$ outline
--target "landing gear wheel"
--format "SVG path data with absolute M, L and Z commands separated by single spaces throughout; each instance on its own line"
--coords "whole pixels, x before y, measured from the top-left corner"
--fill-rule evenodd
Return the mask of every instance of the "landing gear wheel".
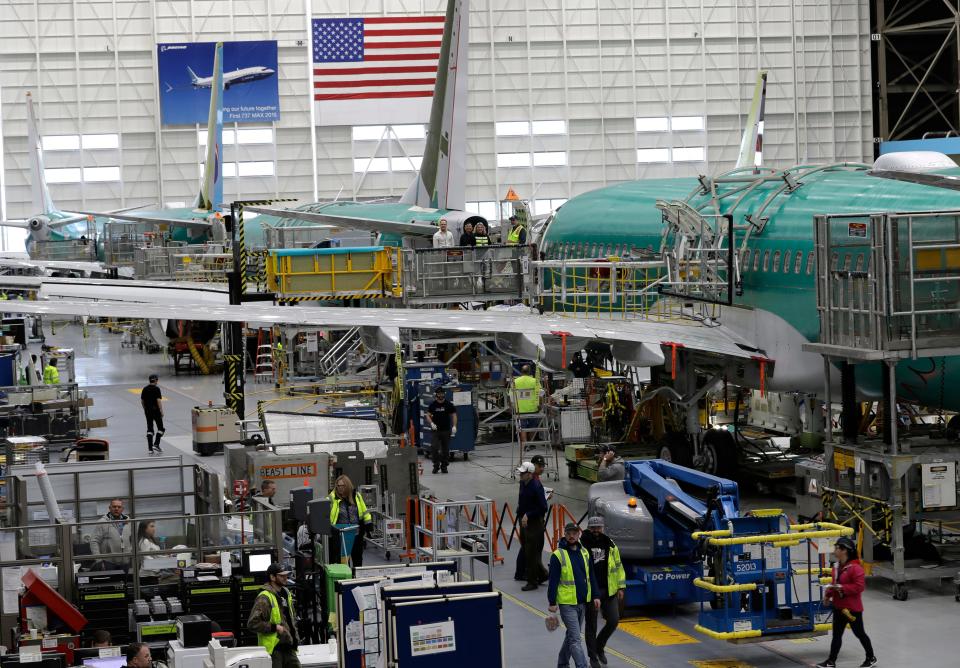
M 909 592 L 906 584 L 902 583 L 895 583 L 893 586 L 893 598 L 898 601 L 906 601 L 908 598 Z
M 725 430 L 719 430 L 713 429 L 705 434 L 701 449 L 703 461 L 703 471 L 709 474 L 724 478 L 729 478 L 735 474 L 737 466 L 737 451 L 735 442 L 732 434 Z
M 660 445 L 659 457 L 664 460 L 685 467 L 691 467 L 693 462 L 693 449 L 689 440 L 686 435 L 680 432 L 669 432 Z
M 469 453 L 465 452 L 463 452 L 463 461 L 468 461 L 469 459 Z
M 955 415 L 947 422 L 945 435 L 947 439 L 954 441 L 960 439 L 960 415 Z

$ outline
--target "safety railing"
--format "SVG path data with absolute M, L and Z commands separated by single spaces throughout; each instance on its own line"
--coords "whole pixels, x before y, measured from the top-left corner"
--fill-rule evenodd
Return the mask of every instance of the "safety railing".
M 233 270 L 233 257 L 231 253 L 226 252 L 222 244 L 210 244 L 190 246 L 177 243 L 169 246 L 145 246 L 136 248 L 134 252 L 134 267 L 137 278 L 153 280 L 178 280 L 202 282 L 222 282 L 226 280 L 227 273 Z
M 290 220 L 291 224 L 273 225 L 263 222 L 265 248 L 273 249 L 313 248 L 328 241 L 331 245 L 344 247 L 349 245 L 368 246 L 374 242 L 374 235 L 370 233 L 358 232 L 350 232 L 348 236 L 342 231 L 335 227 L 323 225 L 311 225 L 299 224 Z
M 591 260 L 577 260 L 567 259 L 538 261 L 534 263 L 537 273 L 535 299 L 544 310 L 568 312 L 574 315 L 643 316 L 652 315 L 660 298 L 659 290 L 666 282 L 665 265 L 661 260 L 641 261 L 623 260 L 614 257 Z
M 917 356 L 923 350 L 960 346 L 960 211 L 833 215 L 815 216 L 818 308 L 821 322 L 820 345 L 869 352 L 883 356 Z
M 42 261 L 72 261 L 97 262 L 96 239 L 84 237 L 80 239 L 48 240 L 35 242 L 31 253 L 32 259 Z
M 105 520 L 58 524 L 49 523 L 0 528 L 0 542 L 9 546 L 0 563 L 0 569 L 28 566 L 55 568 L 57 589 L 70 601 L 75 590 L 74 574 L 104 570 L 120 570 L 130 574 L 136 598 L 145 578 L 163 577 L 177 578 L 176 571 L 200 562 L 220 562 L 220 553 L 227 552 L 235 565 L 240 565 L 242 552 L 252 550 L 272 550 L 279 556 L 282 533 L 281 509 L 272 509 L 230 513 L 189 515 L 167 514 L 128 516 L 116 523 Z
M 403 250 L 403 302 L 412 305 L 453 303 L 468 301 L 494 301 L 521 300 L 525 297 L 526 278 L 529 274 L 529 247 L 513 245 L 411 249 Z
M 104 227 L 103 245 L 104 251 L 104 260 L 106 264 L 117 266 L 134 267 L 136 260 L 136 253 L 138 248 L 149 247 L 184 246 L 185 242 L 173 241 L 168 234 L 162 231 L 159 225 L 144 226 L 119 223 L 107 223 Z

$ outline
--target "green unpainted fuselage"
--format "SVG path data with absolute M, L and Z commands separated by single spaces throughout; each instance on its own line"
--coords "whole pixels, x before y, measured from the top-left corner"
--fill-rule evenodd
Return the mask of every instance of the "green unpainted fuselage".
M 814 215 L 819 214 L 960 210 L 960 192 L 872 176 L 865 171 L 836 170 L 811 174 L 794 192 L 782 195 L 762 214 L 769 219 L 763 231 L 750 239 L 741 264 L 743 295 L 735 298 L 735 303 L 775 313 L 811 342 L 819 338 L 819 318 L 816 306 L 815 275 L 812 259 L 814 248 Z M 544 234 L 542 247 L 548 258 L 601 257 L 622 253 L 624 248 L 659 251 L 663 226 L 662 215 L 655 205 L 658 200 L 685 200 L 700 184 L 695 178 L 631 181 L 576 196 L 562 206 Z M 942 399 L 946 409 L 960 409 L 960 395 L 954 391 L 960 381 L 960 361 L 955 358 L 906 360 L 897 367 L 898 394 L 903 398 L 938 407 L 942 398 L 940 371 L 943 364 L 946 392 Z M 732 212 L 735 225 L 746 224 L 745 217 L 758 210 L 773 190 L 783 185 L 783 180 L 757 186 Z M 878 366 L 869 364 L 858 371 L 858 384 L 871 393 L 880 391 Z M 729 213 L 736 196 L 722 200 L 722 213 Z M 706 195 L 695 195 L 689 202 L 695 207 L 707 200 Z M 960 169 L 940 173 L 959 175 Z

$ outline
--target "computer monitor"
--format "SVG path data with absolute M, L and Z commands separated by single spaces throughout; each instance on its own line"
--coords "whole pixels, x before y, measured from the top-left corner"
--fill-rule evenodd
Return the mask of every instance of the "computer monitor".
M 245 551 L 243 554 L 243 567 L 244 573 L 248 575 L 256 573 L 261 573 L 266 572 L 268 568 L 275 558 L 273 551 Z
M 126 656 L 118 656 L 120 657 L 88 658 L 83 660 L 83 665 L 92 668 L 123 668 L 127 665 Z
M 35 655 L 30 657 L 30 660 L 22 662 L 23 667 L 36 668 L 67 668 L 65 655 L 60 653 L 41 653 L 39 661 L 33 660 Z M 0 667 L 5 668 L 19 668 L 21 663 L 19 654 L 7 654 L 0 657 Z

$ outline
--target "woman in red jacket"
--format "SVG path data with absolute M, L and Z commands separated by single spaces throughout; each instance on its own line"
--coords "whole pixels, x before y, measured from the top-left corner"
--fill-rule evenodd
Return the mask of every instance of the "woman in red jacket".
M 865 573 L 859 560 L 855 544 L 848 538 L 842 538 L 837 541 L 834 552 L 837 562 L 834 570 L 833 583 L 827 587 L 826 599 L 833 606 L 833 633 L 829 659 L 817 664 L 817 668 L 835 668 L 845 629 L 848 623 L 854 634 L 860 641 L 866 653 L 866 658 L 860 668 L 871 668 L 878 665 L 870 640 L 865 631 L 863 621 L 863 606 L 861 595 L 865 588 Z

